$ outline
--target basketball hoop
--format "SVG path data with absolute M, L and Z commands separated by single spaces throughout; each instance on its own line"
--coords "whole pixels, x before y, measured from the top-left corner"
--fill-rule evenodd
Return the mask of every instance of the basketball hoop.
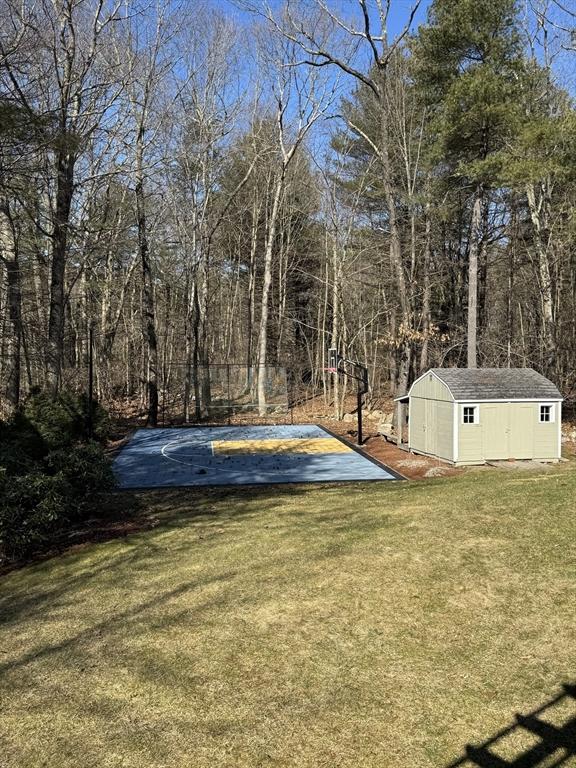
M 357 443 L 360 447 L 363 443 L 362 414 L 363 396 L 369 391 L 368 376 L 368 369 L 366 365 L 360 362 L 348 359 L 339 354 L 337 347 L 330 347 L 328 351 L 329 366 L 323 370 L 333 374 L 337 374 L 340 380 L 351 378 L 357 382 L 357 407 L 358 429 L 358 441 Z
M 335 371 L 338 369 L 341 358 L 339 355 L 336 347 L 331 347 L 329 350 L 329 368 Z

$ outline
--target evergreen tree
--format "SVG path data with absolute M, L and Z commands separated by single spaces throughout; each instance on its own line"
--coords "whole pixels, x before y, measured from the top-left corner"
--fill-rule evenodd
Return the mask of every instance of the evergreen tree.
M 560 375 L 558 355 L 559 321 L 557 309 L 561 280 L 556 279 L 561 270 L 561 254 L 563 247 L 573 236 L 573 208 L 566 193 L 573 193 L 576 180 L 576 117 L 567 94 L 552 83 L 549 71 L 533 62 L 524 78 L 521 105 L 523 117 L 514 140 L 495 157 L 495 168 L 500 174 L 501 184 L 513 189 L 524 201 L 531 245 L 536 280 L 539 290 L 539 328 L 538 339 L 539 363 L 542 370 L 554 376 Z
M 415 81 L 432 116 L 430 123 L 432 161 L 437 173 L 446 177 L 452 187 L 468 196 L 470 215 L 468 242 L 468 303 L 467 358 L 469 367 L 477 366 L 478 262 L 484 258 L 486 212 L 490 202 L 490 192 L 498 180 L 498 154 L 516 134 L 521 115 L 520 91 L 524 67 L 515 0 L 435 0 L 431 6 L 428 24 L 421 27 L 413 45 Z

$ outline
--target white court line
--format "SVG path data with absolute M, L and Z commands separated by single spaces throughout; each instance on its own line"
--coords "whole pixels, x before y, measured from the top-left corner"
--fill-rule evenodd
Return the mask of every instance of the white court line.
M 213 469 L 219 470 L 217 467 L 213 467 L 208 464 L 199 464 L 189 461 L 183 461 L 167 454 L 166 451 L 170 446 L 174 445 L 178 445 L 182 441 L 174 440 L 176 441 L 171 441 L 164 445 L 161 449 L 161 453 L 167 460 L 184 465 L 185 466 L 196 467 L 210 471 Z

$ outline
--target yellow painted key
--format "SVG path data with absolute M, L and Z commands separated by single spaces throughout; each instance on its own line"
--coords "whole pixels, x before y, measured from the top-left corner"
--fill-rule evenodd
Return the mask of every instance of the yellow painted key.
M 255 454 L 284 454 L 288 453 L 307 454 L 329 454 L 350 452 L 352 449 L 337 439 L 331 438 L 298 438 L 228 441 L 212 441 L 214 455 Z

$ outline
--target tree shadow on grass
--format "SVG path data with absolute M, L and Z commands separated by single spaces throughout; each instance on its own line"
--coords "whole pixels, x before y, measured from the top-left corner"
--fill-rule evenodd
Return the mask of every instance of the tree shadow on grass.
M 82 565 L 80 561 L 82 556 L 82 550 L 69 553 L 76 562 L 64 573 L 59 573 L 57 579 L 52 579 L 48 573 L 41 572 L 32 586 L 28 578 L 20 585 L 8 589 L 5 593 L 0 595 L 0 630 L 17 624 L 21 619 L 32 620 L 39 616 L 44 617 L 50 612 L 76 604 L 76 591 L 86 586 L 104 574 L 111 573 L 120 565 L 126 568 L 132 565 L 136 567 L 138 561 L 142 556 L 141 547 L 135 547 L 129 550 L 111 552 L 97 561 L 91 560 Z M 57 555 L 53 553 L 42 557 L 37 567 L 43 569 L 45 560 L 55 559 Z
M 156 533 L 198 525 L 204 529 L 198 538 L 210 538 L 210 526 L 217 524 L 220 528 L 233 520 L 279 509 L 288 497 L 293 497 L 299 490 L 293 489 L 239 489 L 191 489 L 155 490 L 138 493 L 123 491 L 110 493 L 99 516 L 86 521 L 61 537 L 48 551 L 40 551 L 30 560 L 10 564 L 0 571 L 0 579 L 13 571 L 29 568 L 21 585 L 11 587 L 4 597 L 0 592 L 0 626 L 17 622 L 21 616 L 30 617 L 42 612 L 47 607 L 52 608 L 65 604 L 67 595 L 120 566 L 136 570 L 147 552 L 153 552 L 156 547 L 153 537 L 138 537 L 137 534 L 152 531 Z M 99 551 L 96 561 L 83 562 L 87 550 L 94 545 L 115 540 L 126 541 L 128 548 Z M 70 559 L 54 583 L 43 571 L 52 567 L 52 561 L 66 557 Z M 42 586 L 31 589 L 28 575 L 35 579 Z M 262 507 L 253 504 L 260 499 Z
M 574 766 L 573 759 L 576 754 L 576 683 L 563 684 L 560 692 L 541 706 L 527 714 L 516 714 L 513 722 L 479 745 L 466 745 L 464 754 L 444 768 L 516 768 L 554 768 L 570 764 Z M 515 738 L 528 744 L 524 748 L 511 750 L 505 746 L 508 738 Z M 566 717 L 566 709 L 570 711 Z
M 105 618 L 56 642 L 40 645 L 14 658 L 0 663 L 0 680 L 5 675 L 24 668 L 28 665 L 66 651 L 79 650 L 87 643 L 97 641 L 118 631 L 123 635 L 133 639 L 140 632 L 177 625 L 185 618 L 189 621 L 192 616 L 198 617 L 204 612 L 219 606 L 225 607 L 232 604 L 233 582 L 237 577 L 244 578 L 249 571 L 252 580 L 260 578 L 267 567 L 266 563 L 257 566 L 249 561 L 243 561 L 237 567 L 223 572 L 185 581 L 170 589 L 156 591 L 150 598 L 143 600 L 125 610 L 116 611 Z M 191 608 L 175 609 L 179 599 L 186 595 L 218 584 L 226 585 L 226 593 L 213 595 Z M 24 603 L 22 607 L 33 614 L 43 614 L 42 604 L 55 599 L 55 591 L 51 590 L 38 606 L 33 602 Z M 275 553 L 276 564 L 285 565 L 290 563 L 290 555 Z M 112 562 L 108 560 L 97 569 L 91 571 L 91 576 L 96 576 L 109 569 Z M 72 585 L 68 581 L 62 588 L 62 593 L 79 586 L 77 579 Z M 301 574 L 293 572 L 291 578 L 295 580 L 301 578 Z M 143 556 L 135 552 L 132 557 L 137 561 Z M 9 617 L 15 621 L 18 615 L 12 612 Z M 245 596 L 240 595 L 239 600 L 246 600 Z M 71 604 L 76 603 L 72 595 Z M 259 600 L 259 593 L 253 599 Z
M 79 549 L 87 545 L 125 537 L 133 533 L 154 527 L 154 520 L 144 510 L 134 494 L 126 493 L 121 500 L 118 493 L 110 493 L 104 496 L 99 512 L 92 514 L 92 516 L 64 529 L 47 545 L 42 546 L 23 559 L 4 562 L 0 562 L 0 579 L 8 573 L 51 560 L 71 551 Z
M 186 593 L 220 582 L 228 581 L 236 575 L 235 570 L 206 578 L 200 578 L 193 582 L 185 582 L 172 589 L 157 593 L 150 599 L 140 602 L 136 605 L 126 610 L 115 613 L 102 621 L 96 623 L 57 642 L 39 647 L 21 655 L 19 658 L 0 663 L 0 678 L 6 673 L 22 668 L 28 664 L 76 646 L 80 645 L 84 642 L 99 638 L 105 633 L 121 628 L 125 630 L 131 621 L 145 614 L 150 610 L 155 609 L 177 599 Z M 198 605 L 194 611 L 199 613 L 204 609 L 213 606 L 213 599 Z
M 242 514 L 258 514 L 240 507 L 260 499 L 268 504 L 267 510 L 282 503 L 284 499 L 307 491 L 306 487 L 288 486 L 272 489 L 258 486 L 241 488 L 203 488 L 153 489 L 135 491 L 123 490 L 108 493 L 98 513 L 65 531 L 53 541 L 49 547 L 40 549 L 26 559 L 0 564 L 0 579 L 10 572 L 47 561 L 94 544 L 123 538 L 159 527 L 185 527 L 196 519 L 220 516 L 224 519 Z
M 265 516 L 268 524 L 277 525 L 291 529 L 295 524 L 292 507 L 285 516 L 276 516 L 296 494 L 307 493 L 310 488 L 293 486 L 276 488 L 181 490 L 154 490 L 132 495 L 123 492 L 115 494 L 118 505 L 132 496 L 133 512 L 155 518 L 151 535 L 131 536 L 123 544 L 69 552 L 57 566 L 56 578 L 51 578 L 52 563 L 40 563 L 16 577 L 9 594 L 0 598 L 0 624 L 6 630 L 23 620 L 31 622 L 55 619 L 59 622 L 69 609 L 73 617 L 78 616 L 78 598 L 93 584 L 103 591 L 102 602 L 89 626 L 67 632 L 51 642 L 32 642 L 26 650 L 21 649 L 0 664 L 0 677 L 24 669 L 29 665 L 62 654 L 83 653 L 91 644 L 115 635 L 120 643 L 125 634 L 131 637 L 154 628 L 168 628 L 193 615 L 197 618 L 218 605 L 230 605 L 235 598 L 246 599 L 237 589 L 234 580 L 265 581 L 271 560 L 280 571 L 282 580 L 296 580 L 304 577 L 302 571 L 286 569 L 293 563 L 290 549 L 274 548 L 260 560 L 244 559 L 223 571 L 192 575 L 185 567 L 182 582 L 174 584 L 179 575 L 171 570 L 171 564 L 184 558 L 194 559 L 195 541 L 202 547 L 219 546 L 220 534 L 236 531 L 236 520 Z M 179 610 L 180 598 L 216 584 L 224 585 L 224 589 L 207 600 Z M 114 599 L 107 606 L 106 590 L 108 585 L 119 587 L 123 582 L 135 600 L 130 606 L 122 605 L 122 589 L 116 591 Z M 314 554 L 314 561 L 332 557 L 336 542 L 332 538 Z M 349 517 L 349 509 L 344 506 L 327 515 L 332 521 Z M 193 535 L 165 537 L 164 533 L 190 528 Z M 328 524 L 323 512 L 312 507 L 314 518 L 320 517 L 321 528 Z M 308 530 L 305 516 L 296 523 Z M 340 545 L 346 546 L 347 535 Z

